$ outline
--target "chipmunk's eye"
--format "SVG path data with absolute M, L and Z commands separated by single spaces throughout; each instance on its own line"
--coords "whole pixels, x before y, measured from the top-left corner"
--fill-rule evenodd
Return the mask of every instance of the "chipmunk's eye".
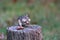
M 22 19 L 23 22 L 27 21 L 25 20 L 27 19 Z
M 27 19 L 30 21 L 31 21 L 31 19 Z

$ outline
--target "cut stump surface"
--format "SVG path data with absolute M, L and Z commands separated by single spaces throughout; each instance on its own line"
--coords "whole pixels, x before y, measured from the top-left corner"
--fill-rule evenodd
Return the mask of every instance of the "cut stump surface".
M 24 30 L 19 30 L 15 29 L 18 27 L 16 26 L 12 26 L 8 28 L 7 29 L 7 40 L 42 40 L 42 37 L 41 26 L 35 25 L 29 25 L 28 27 L 23 29 Z

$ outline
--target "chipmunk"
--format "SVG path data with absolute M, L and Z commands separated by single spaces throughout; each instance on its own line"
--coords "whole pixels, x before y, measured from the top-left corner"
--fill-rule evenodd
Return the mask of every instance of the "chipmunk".
M 25 15 L 18 17 L 17 21 L 18 19 L 18 26 L 21 26 L 17 28 L 23 28 L 30 24 L 31 18 L 30 20 L 29 15 L 25 14 L 27 15 Z

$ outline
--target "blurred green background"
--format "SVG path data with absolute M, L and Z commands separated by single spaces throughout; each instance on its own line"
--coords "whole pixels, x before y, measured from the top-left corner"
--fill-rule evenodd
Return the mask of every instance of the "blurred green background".
M 36 24 L 42 26 L 43 40 L 60 40 L 60 0 L 0 0 L 0 33 L 2 33 L 3 32 L 6 36 L 6 27 L 8 27 L 16 24 L 17 20 L 16 20 L 18 16 L 20 16 L 26 13 L 29 13 L 30 17 L 32 21 L 31 22 L 32 24 Z

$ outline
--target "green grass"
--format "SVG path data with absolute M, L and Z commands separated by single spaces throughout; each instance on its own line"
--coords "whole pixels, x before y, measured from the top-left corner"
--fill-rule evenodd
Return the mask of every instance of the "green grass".
M 27 12 L 31 12 L 30 17 L 31 15 L 32 22 L 37 22 L 38 25 L 42 26 L 42 31 L 44 40 L 60 40 L 60 17 L 59 19 L 60 15 L 60 11 L 58 10 L 56 5 L 52 4 L 47 8 L 39 4 L 38 3 L 33 5 L 33 6 L 28 7 L 25 3 L 17 3 L 15 4 L 10 4 L 6 5 L 7 9 L 6 8 L 6 12 L 3 12 L 3 10 L 0 11 L 0 23 L 3 25 L 1 29 L 0 27 L 0 32 L 4 32 L 6 35 L 6 29 L 7 25 L 6 20 L 10 20 L 11 21 L 14 17 L 18 16 L 17 17 Z M 9 24 L 9 26 L 10 26 L 10 25 Z M 11 26 L 12 26 L 12 25 L 11 24 Z

